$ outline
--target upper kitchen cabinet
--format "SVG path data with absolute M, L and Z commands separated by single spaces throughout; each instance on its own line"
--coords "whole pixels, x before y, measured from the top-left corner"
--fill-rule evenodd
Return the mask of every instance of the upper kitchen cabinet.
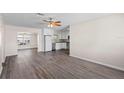
M 52 29 L 48 28 L 44 28 L 43 33 L 43 35 L 53 35 L 54 31 Z
M 60 31 L 61 33 L 61 39 L 68 39 L 69 33 L 69 26 L 65 28 Z

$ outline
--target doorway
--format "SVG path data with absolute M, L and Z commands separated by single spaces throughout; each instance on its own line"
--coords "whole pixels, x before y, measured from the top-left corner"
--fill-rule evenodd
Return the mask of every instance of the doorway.
M 18 32 L 17 35 L 17 49 L 20 50 L 28 49 L 37 48 L 37 34 L 36 33 L 22 32 Z

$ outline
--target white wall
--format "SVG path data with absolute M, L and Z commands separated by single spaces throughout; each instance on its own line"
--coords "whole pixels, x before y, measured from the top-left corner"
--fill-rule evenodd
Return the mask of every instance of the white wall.
M 38 43 L 37 40 L 37 33 L 34 33 L 33 35 L 32 33 L 31 44 L 30 48 L 37 48 L 38 47 L 37 44 Z
M 0 73 L 1 75 L 2 67 L 2 62 L 6 61 L 5 60 L 4 46 L 4 25 L 2 15 L 0 15 Z
M 84 59 L 101 64 L 105 65 L 119 69 L 124 70 L 124 14 L 112 14 L 114 15 L 104 17 L 104 18 L 93 20 L 87 22 L 74 25 L 71 26 L 70 37 L 71 44 L 70 45 L 70 55 L 76 57 L 83 59 Z
M 5 28 L 5 34 L 6 38 L 5 43 L 6 47 L 5 45 L 5 52 L 6 56 L 17 55 L 17 33 L 20 32 L 29 32 L 38 34 L 40 30 L 41 32 L 41 29 L 30 28 L 24 27 L 23 27 L 8 25 L 6 25 Z
M 43 41 L 44 41 L 43 36 L 43 29 L 40 30 L 42 31 L 38 31 L 38 39 L 37 37 L 38 44 L 37 42 L 38 46 L 38 52 L 42 52 L 44 50 L 44 46 Z

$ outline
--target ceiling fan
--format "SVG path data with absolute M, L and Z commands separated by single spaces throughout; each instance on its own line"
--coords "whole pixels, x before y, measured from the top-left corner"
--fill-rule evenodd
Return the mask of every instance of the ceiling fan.
M 48 27 L 52 27 L 61 26 L 61 21 L 55 21 L 54 18 L 50 17 L 47 18 L 49 19 L 43 20 L 43 21 L 47 23 L 48 23 Z M 46 15 L 45 14 L 39 13 L 36 14 L 40 16 L 42 17 Z
M 49 16 L 48 20 L 43 20 L 43 21 L 48 23 L 48 27 L 52 27 L 61 26 L 61 21 L 54 21 L 54 19 L 50 17 Z

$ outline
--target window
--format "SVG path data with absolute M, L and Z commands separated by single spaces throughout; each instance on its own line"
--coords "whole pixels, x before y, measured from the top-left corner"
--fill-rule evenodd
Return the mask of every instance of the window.
M 25 48 L 31 47 L 30 46 L 32 34 L 30 33 L 18 33 L 17 38 L 18 49 Z

